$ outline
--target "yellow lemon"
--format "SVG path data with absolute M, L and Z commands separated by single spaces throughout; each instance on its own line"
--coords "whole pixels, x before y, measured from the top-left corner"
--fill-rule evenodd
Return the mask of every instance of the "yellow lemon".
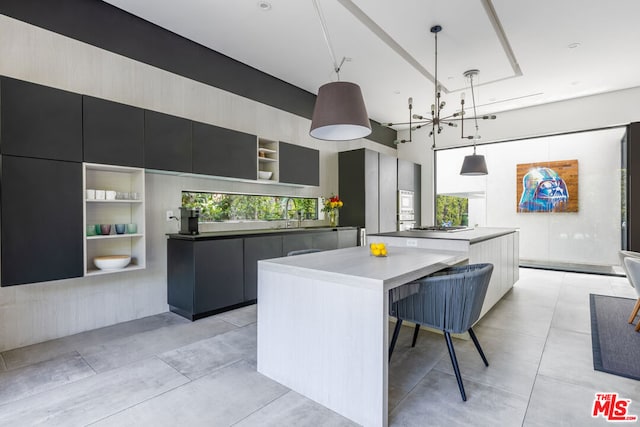
M 380 255 L 382 256 L 386 256 L 387 254 L 387 250 L 384 248 L 380 250 Z
M 377 249 L 374 249 L 370 252 L 375 256 L 379 256 L 381 252 L 380 250 L 376 248 Z

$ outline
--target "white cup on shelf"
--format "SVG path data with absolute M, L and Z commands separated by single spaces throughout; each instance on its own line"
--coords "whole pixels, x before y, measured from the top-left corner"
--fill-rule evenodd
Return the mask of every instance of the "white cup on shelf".
M 96 190 L 94 189 L 87 189 L 86 192 L 86 196 L 87 200 L 94 200 L 96 197 Z
M 106 195 L 105 190 L 95 190 L 95 199 L 98 200 L 105 200 Z
M 115 200 L 116 198 L 117 193 L 116 191 L 108 190 L 106 191 L 105 192 L 105 196 L 106 200 Z

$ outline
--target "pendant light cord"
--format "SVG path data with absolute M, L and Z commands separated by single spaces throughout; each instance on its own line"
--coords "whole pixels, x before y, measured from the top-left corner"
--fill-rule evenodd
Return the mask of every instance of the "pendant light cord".
M 473 74 L 469 75 L 470 80 L 470 84 L 472 96 L 473 110 L 474 114 L 475 130 L 475 134 L 473 139 L 474 143 L 474 156 L 476 153 L 476 140 L 478 135 L 479 129 L 477 118 L 477 115 L 475 98 L 473 82 Z
M 333 63 L 334 69 L 337 75 L 338 81 L 340 80 L 339 72 L 340 72 L 342 66 L 346 60 L 346 57 L 343 57 L 339 65 L 334 52 L 334 50 L 330 40 L 327 28 L 325 19 L 319 4 L 318 0 L 312 0 L 318 16 L 323 34 L 331 59 Z

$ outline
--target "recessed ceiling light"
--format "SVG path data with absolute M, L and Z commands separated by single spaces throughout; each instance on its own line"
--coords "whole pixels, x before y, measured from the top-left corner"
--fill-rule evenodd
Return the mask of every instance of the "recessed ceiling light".
M 570 83 L 572 86 L 575 86 L 580 84 L 580 81 L 574 81 Z
M 270 3 L 266 1 L 259 1 L 257 4 L 260 9 L 264 11 L 268 11 L 271 10 L 272 6 L 271 3 Z
M 578 42 L 573 42 L 575 43 L 570 43 L 567 47 L 570 49 L 574 49 L 579 47 L 582 44 Z
M 395 90 L 394 93 L 394 94 L 399 95 L 401 92 L 399 90 Z

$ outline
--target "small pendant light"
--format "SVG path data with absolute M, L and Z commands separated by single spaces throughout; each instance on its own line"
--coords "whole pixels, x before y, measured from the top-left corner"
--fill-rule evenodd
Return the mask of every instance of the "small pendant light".
M 464 76 L 469 78 L 471 90 L 474 116 L 475 126 L 475 133 L 473 137 L 469 136 L 468 138 L 473 139 L 473 154 L 465 157 L 460 171 L 460 175 L 473 176 L 484 175 L 488 174 L 485 158 L 483 155 L 476 154 L 476 142 L 480 137 L 478 133 L 479 128 L 478 125 L 475 99 L 473 83 L 473 77 L 478 75 L 479 71 L 474 69 L 474 70 L 465 71 Z M 464 96 L 460 99 L 462 104 L 464 107 Z M 462 115 L 462 126 L 464 125 L 464 112 Z M 462 127 L 462 137 L 464 138 L 464 127 Z

